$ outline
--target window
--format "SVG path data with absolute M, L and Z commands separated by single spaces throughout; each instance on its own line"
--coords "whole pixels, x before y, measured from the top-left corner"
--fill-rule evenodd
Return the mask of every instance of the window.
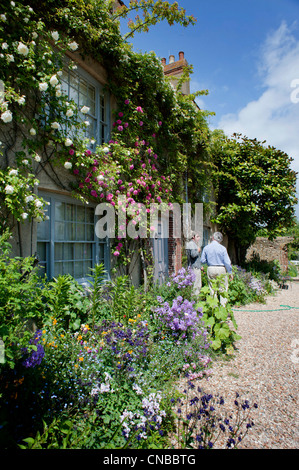
M 76 70 L 70 70 L 65 68 L 61 77 L 62 83 L 62 90 L 71 101 L 72 98 L 80 110 L 84 106 L 89 107 L 89 112 L 86 114 L 81 114 L 80 117 L 83 121 L 89 121 L 90 125 L 86 129 L 85 136 L 90 139 L 95 139 L 96 143 L 94 144 L 90 144 L 90 149 L 94 150 L 96 144 L 100 145 L 109 140 L 110 131 L 109 122 L 109 94 L 103 90 L 103 86 L 82 69 L 78 67 Z
M 45 200 L 49 202 L 47 214 L 49 219 L 38 224 L 37 231 L 37 251 L 41 273 L 45 273 L 50 278 L 65 274 L 69 274 L 82 283 L 87 281 L 92 268 L 97 264 L 103 263 L 108 274 L 109 272 L 109 248 L 107 239 L 98 239 L 95 234 L 95 216 L 93 207 L 86 206 L 70 198 L 46 194 L 40 194 Z

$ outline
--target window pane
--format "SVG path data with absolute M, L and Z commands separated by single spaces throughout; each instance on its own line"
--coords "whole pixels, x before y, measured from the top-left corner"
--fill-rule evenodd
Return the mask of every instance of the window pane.
M 85 222 L 85 208 L 82 206 L 77 206 L 77 219 L 76 217 L 77 222 Z
M 64 260 L 73 260 L 74 258 L 74 245 L 69 243 L 65 243 L 64 246 Z
M 80 224 L 82 223 L 78 224 L 77 223 L 76 230 L 76 240 L 85 240 L 85 224 Z
M 72 221 L 76 220 L 75 219 L 75 206 L 72 204 L 66 204 L 66 215 L 65 220 Z
M 94 225 L 89 225 L 89 223 L 86 227 L 86 240 L 91 241 L 95 240 L 94 239 Z
M 63 260 L 63 244 L 61 243 L 55 243 L 54 252 L 54 260 Z
M 88 223 L 92 223 L 93 225 L 94 221 L 94 210 L 90 208 L 86 208 L 86 222 Z
M 60 262 L 55 262 L 54 265 L 54 277 L 56 277 L 63 274 L 62 263 Z
M 69 72 L 70 78 L 70 86 L 74 88 L 77 92 L 79 88 L 79 79 L 78 75 L 72 72 Z
M 74 259 L 77 260 L 82 260 L 84 259 L 83 252 L 83 248 L 84 246 L 85 245 L 76 243 L 74 247 L 74 252 L 75 250 L 74 256 L 75 254 Z
M 50 224 L 48 219 L 37 224 L 37 239 L 40 240 L 49 240 L 50 238 Z
M 65 262 L 63 265 L 63 274 L 71 274 L 69 275 L 74 276 L 74 263 L 72 262 Z
M 92 259 L 92 244 L 84 244 L 84 250 L 83 259 Z
M 65 232 L 64 228 L 65 226 L 63 222 L 55 222 L 55 240 L 64 240 L 65 238 L 64 234 Z
M 65 204 L 62 202 L 55 202 L 55 220 L 65 220 Z
M 69 222 L 65 224 L 66 232 L 66 240 L 73 241 L 71 240 L 75 240 L 75 223 L 71 222 Z
M 84 275 L 83 271 L 84 267 L 84 262 L 82 261 L 75 261 L 74 264 L 74 277 L 77 278 L 82 278 Z
M 84 276 L 86 276 L 87 278 L 87 276 L 92 274 L 91 268 L 92 266 L 91 261 L 85 261 L 84 264 Z

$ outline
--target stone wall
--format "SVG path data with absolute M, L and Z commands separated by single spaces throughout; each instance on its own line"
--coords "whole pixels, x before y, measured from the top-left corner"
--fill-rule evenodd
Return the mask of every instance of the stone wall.
M 264 237 L 257 237 L 255 242 L 247 251 L 246 256 L 246 260 L 250 261 L 253 256 L 257 255 L 261 261 L 269 261 L 278 260 L 280 266 L 282 271 L 286 271 L 288 267 L 288 245 L 293 241 L 293 237 L 278 237 L 271 241 Z

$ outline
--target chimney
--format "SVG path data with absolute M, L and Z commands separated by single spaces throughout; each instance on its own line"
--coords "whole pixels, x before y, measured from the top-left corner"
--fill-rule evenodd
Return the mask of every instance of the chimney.
M 166 58 L 162 58 L 161 61 L 163 66 L 167 65 L 166 64 Z
M 179 60 L 183 60 L 184 58 L 184 52 L 180 51 L 179 54 Z
M 174 63 L 175 59 L 174 55 L 170 55 L 169 58 L 169 64 L 172 63 Z

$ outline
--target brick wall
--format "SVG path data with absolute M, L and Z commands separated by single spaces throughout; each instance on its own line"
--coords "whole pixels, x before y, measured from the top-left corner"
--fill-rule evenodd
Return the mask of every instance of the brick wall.
M 293 241 L 293 237 L 278 237 L 271 241 L 264 237 L 257 237 L 255 242 L 247 251 L 245 259 L 249 261 L 256 253 L 261 261 L 269 261 L 278 260 L 280 266 L 282 271 L 286 271 L 288 267 L 288 245 Z

